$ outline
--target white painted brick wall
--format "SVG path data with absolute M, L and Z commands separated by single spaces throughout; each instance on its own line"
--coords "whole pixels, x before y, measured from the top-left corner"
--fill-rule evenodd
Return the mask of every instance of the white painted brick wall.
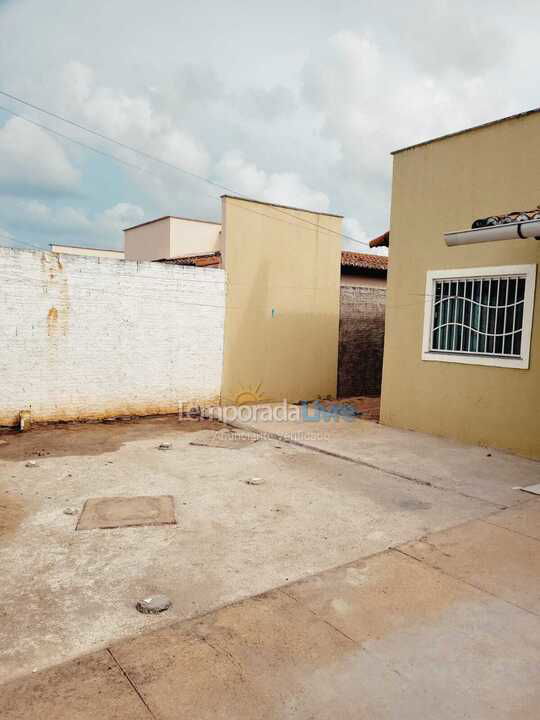
M 153 263 L 61 255 L 0 247 L 0 425 L 16 424 L 20 409 L 31 408 L 33 420 L 87 419 L 121 415 L 176 412 L 179 402 L 216 402 L 221 390 L 225 301 L 225 271 L 213 268 L 195 268 Z

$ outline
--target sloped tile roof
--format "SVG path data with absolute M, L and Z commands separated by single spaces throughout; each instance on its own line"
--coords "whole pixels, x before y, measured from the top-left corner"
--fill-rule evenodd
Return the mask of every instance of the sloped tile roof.
M 387 231 L 381 235 L 374 238 L 369 242 L 369 247 L 383 247 L 381 246 L 389 247 L 390 237 L 390 233 L 391 232 Z
M 525 222 L 531 220 L 536 220 L 540 219 L 540 207 L 533 210 L 515 211 L 499 215 L 495 215 L 484 218 L 477 219 L 471 224 L 473 229 L 503 224 L 519 222 Z
M 364 270 L 373 271 L 386 272 L 388 267 L 388 258 L 385 256 L 363 253 L 344 251 L 341 254 L 341 266 L 347 268 L 356 268 Z
M 154 261 L 163 263 L 187 266 L 204 267 L 219 267 L 221 264 L 221 254 L 218 250 L 217 252 L 204 254 L 195 256 L 182 256 L 171 258 L 165 258 Z

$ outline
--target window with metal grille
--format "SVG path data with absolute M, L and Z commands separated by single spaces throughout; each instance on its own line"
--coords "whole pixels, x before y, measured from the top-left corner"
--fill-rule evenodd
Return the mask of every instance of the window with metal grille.
M 528 367 L 528 362 L 536 265 L 429 272 L 426 285 L 426 313 L 424 331 L 423 359 L 510 366 L 515 367 Z

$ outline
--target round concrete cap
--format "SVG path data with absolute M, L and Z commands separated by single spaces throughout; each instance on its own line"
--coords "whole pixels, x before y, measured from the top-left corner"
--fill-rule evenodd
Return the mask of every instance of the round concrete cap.
M 169 609 L 172 603 L 168 597 L 162 594 L 159 594 L 147 597 L 137 602 L 136 609 L 143 614 L 157 614 Z

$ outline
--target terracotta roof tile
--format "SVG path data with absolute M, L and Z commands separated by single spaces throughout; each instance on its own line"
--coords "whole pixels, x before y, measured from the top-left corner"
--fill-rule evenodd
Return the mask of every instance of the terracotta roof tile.
M 369 242 L 369 247 L 383 247 L 381 246 L 389 247 L 390 237 L 390 233 L 391 232 L 387 231 L 381 235 L 374 238 Z
M 204 254 L 195 256 L 182 256 L 171 258 L 165 258 L 154 261 L 168 264 L 172 264 L 185 266 L 206 267 L 219 267 L 221 264 L 221 254 L 218 250 L 217 252 Z
M 388 267 L 388 258 L 385 256 L 363 253 L 344 251 L 341 254 L 341 266 L 348 268 L 359 268 L 359 269 L 375 271 L 386 272 Z
M 536 220 L 540 219 L 540 206 L 533 210 L 515 211 L 498 215 L 490 216 L 486 218 L 477 219 L 471 224 L 473 229 L 503 224 L 519 222 L 525 222 L 529 220 Z

